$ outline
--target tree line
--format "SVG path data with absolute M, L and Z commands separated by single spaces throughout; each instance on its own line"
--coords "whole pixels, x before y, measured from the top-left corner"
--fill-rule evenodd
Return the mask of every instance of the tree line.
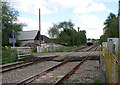
M 11 33 L 13 29 L 15 33 L 16 42 L 16 45 L 19 46 L 20 44 L 20 42 L 17 38 L 18 34 L 19 36 L 18 31 L 22 31 L 23 26 L 25 26 L 25 24 L 21 23 L 17 23 L 17 19 L 18 21 L 17 17 L 19 16 L 19 12 L 16 10 L 11 6 L 10 5 L 8 2 L 2 2 L 2 46 L 8 45 L 6 46 L 9 46 L 13 44 L 9 43 L 9 38 L 12 38 L 12 33 Z
M 74 23 L 73 25 L 72 21 L 68 20 L 70 21 L 65 21 L 57 23 L 58 24 L 53 24 L 52 28 L 51 26 L 50 29 L 49 28 L 48 33 L 51 38 L 51 42 L 54 43 L 65 45 L 69 46 L 73 46 L 77 45 L 77 46 L 81 45 L 86 44 L 86 31 L 85 30 L 81 30 L 77 32 L 74 28 Z
M 118 38 L 119 36 L 118 23 L 118 16 L 112 13 L 111 12 L 107 18 L 104 23 L 105 27 L 103 28 L 104 32 L 105 33 L 101 36 L 100 37 L 100 41 L 101 43 L 107 41 L 107 38 L 111 37 L 114 38 Z

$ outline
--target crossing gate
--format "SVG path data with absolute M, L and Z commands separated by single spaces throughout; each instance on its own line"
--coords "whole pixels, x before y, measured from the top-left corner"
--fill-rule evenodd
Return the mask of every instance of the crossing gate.
M 31 47 L 11 47 L 11 49 L 16 49 L 17 50 L 18 58 L 19 60 L 20 58 L 20 57 L 24 56 L 31 55 Z

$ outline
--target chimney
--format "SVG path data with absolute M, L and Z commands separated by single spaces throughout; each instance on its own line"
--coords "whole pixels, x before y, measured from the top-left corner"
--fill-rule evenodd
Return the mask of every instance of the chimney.
M 40 34 L 39 41 L 40 43 L 39 44 L 41 45 L 41 38 L 40 40 L 41 36 L 41 22 L 40 11 L 40 7 L 39 10 L 39 30 Z

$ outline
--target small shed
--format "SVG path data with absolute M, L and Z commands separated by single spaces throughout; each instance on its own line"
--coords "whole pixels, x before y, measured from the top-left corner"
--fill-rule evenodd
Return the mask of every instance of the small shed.
M 39 33 L 41 33 L 37 30 L 33 30 L 31 31 L 20 31 L 18 36 L 18 40 L 21 40 L 22 42 L 22 46 L 25 46 L 27 44 L 32 44 L 30 43 L 35 44 L 39 44 L 40 42 L 41 40 L 41 43 L 45 42 L 43 43 L 48 43 L 49 42 L 49 38 L 47 36 L 43 35 L 40 36 Z M 39 40 L 40 38 L 40 41 Z

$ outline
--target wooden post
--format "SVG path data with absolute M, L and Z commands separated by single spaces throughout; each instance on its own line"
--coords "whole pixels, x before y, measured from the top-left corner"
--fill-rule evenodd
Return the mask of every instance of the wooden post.
M 114 76 L 113 83 L 117 83 L 116 70 L 116 61 L 117 60 L 113 59 L 114 63 L 113 64 L 113 68 Z
M 106 67 L 106 75 L 107 83 L 109 83 L 108 70 L 108 52 L 106 48 L 105 47 L 105 52 L 106 54 L 105 55 L 106 59 L 105 57 Z
M 108 52 L 108 60 L 109 62 L 108 62 L 108 74 L 109 74 L 109 83 L 112 83 L 112 73 L 111 73 L 111 54 Z M 108 50 L 107 50 L 108 51 Z

